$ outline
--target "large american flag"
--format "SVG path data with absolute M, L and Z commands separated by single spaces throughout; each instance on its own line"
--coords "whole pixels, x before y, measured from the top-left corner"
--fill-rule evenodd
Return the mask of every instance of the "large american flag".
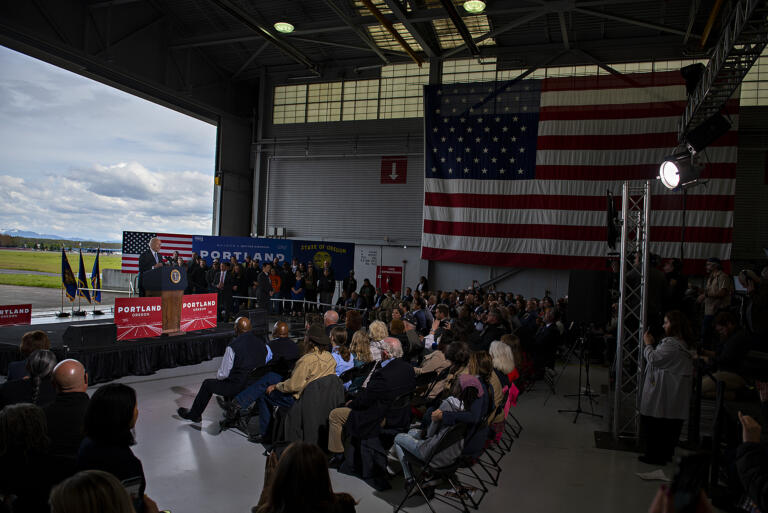
M 158 237 L 161 242 L 161 248 L 159 252 L 162 256 L 171 257 L 174 251 L 178 251 L 180 256 L 186 260 L 190 259 L 192 255 L 192 249 L 193 235 L 158 233 L 123 231 L 122 256 L 122 272 L 133 273 L 138 273 L 138 262 L 140 254 L 148 250 L 148 243 L 154 237 Z
M 606 189 L 620 200 L 623 180 L 656 179 L 660 162 L 677 147 L 677 125 L 686 103 L 685 84 L 678 71 L 614 76 L 573 77 L 500 83 L 480 83 L 427 86 L 425 96 L 425 197 L 422 258 L 485 265 L 572 269 L 605 269 L 608 249 L 606 241 Z M 730 259 L 737 155 L 737 103 L 728 102 L 733 128 L 704 151 L 706 166 L 702 176 L 709 183 L 687 190 L 685 254 L 687 270 L 703 270 L 703 261 L 711 256 Z M 668 191 L 657 179 L 652 186 L 651 251 L 666 258 L 679 257 L 683 217 L 681 192 Z

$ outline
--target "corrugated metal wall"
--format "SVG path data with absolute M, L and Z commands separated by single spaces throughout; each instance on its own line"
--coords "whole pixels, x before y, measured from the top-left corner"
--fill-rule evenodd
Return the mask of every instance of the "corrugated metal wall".
M 734 260 L 766 259 L 763 249 L 768 247 L 768 186 L 765 181 L 768 176 L 768 107 L 745 107 L 740 110 L 739 121 L 739 142 L 732 256 Z
M 262 142 L 264 157 L 268 166 L 268 191 L 266 201 L 266 226 L 285 226 L 288 237 L 318 238 L 412 245 L 420 245 L 423 196 L 423 121 L 418 118 L 386 121 L 373 121 L 271 126 L 267 131 L 268 135 Z M 407 156 L 407 182 L 403 184 L 381 184 L 381 159 L 386 156 Z

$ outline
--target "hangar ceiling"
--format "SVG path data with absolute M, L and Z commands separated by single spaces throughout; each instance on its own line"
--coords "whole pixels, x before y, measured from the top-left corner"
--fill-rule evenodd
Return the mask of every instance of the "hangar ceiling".
M 514 69 L 546 65 L 591 64 L 707 57 L 732 6 L 727 0 L 718 11 L 713 0 L 488 0 L 484 13 L 473 16 L 463 9 L 463 0 L 143 0 L 0 0 L 0 43 L 20 51 L 212 121 L 225 114 L 249 118 L 258 104 L 258 86 L 264 78 L 276 84 L 377 76 L 382 65 L 419 60 L 427 64 L 455 58 L 496 58 L 500 67 Z M 281 34 L 272 27 L 276 21 L 288 21 L 296 28 L 291 34 Z M 410 48 L 410 54 L 383 25 L 390 25 Z

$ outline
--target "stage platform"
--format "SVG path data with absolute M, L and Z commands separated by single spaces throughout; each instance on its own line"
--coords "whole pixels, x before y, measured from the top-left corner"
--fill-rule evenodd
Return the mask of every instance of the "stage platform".
M 132 375 L 140 376 L 149 375 L 160 369 L 196 364 L 222 355 L 234 334 L 233 323 L 222 323 L 218 327 L 174 336 L 168 336 L 124 341 L 106 340 L 102 344 L 86 347 L 69 347 L 64 344 L 63 335 L 68 326 L 82 324 L 112 324 L 111 319 L 102 321 L 91 319 L 78 322 L 55 322 L 44 324 L 0 327 L 0 375 L 6 376 L 8 363 L 21 359 L 18 348 L 23 333 L 34 330 L 44 330 L 51 340 L 52 349 L 60 360 L 64 358 L 74 358 L 84 364 L 89 376 L 89 383 L 94 384 Z

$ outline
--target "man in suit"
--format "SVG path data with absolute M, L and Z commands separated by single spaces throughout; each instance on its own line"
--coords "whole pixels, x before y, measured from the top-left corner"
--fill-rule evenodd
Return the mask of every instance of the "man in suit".
M 158 253 L 161 248 L 161 241 L 156 236 L 149 241 L 149 249 L 140 255 L 138 264 L 139 280 L 138 284 L 140 297 L 145 297 L 145 290 L 143 284 L 143 273 L 152 269 L 153 269 L 163 266 L 163 257 Z
M 264 262 L 262 269 L 257 276 L 255 290 L 255 297 L 257 297 L 257 306 L 261 308 L 268 308 L 273 291 L 269 275 L 270 275 L 272 264 L 268 262 Z
M 235 338 L 227 347 L 215 379 L 208 379 L 204 380 L 190 409 L 181 407 L 176 411 L 181 418 L 199 423 L 202 419 L 201 415 L 214 393 L 227 397 L 234 396 L 242 391 L 246 384 L 249 373 L 255 368 L 265 365 L 268 359 L 268 352 L 265 337 L 252 333 L 250 320 L 246 317 L 239 317 L 235 322 Z M 228 267 L 229 262 L 222 262 L 222 268 L 225 263 Z
M 51 439 L 50 453 L 54 455 L 75 458 L 83 438 L 83 428 L 85 413 L 90 400 L 86 392 L 88 387 L 88 376 L 83 366 L 79 361 L 72 359 L 67 359 L 58 363 L 53 371 L 53 379 L 57 392 L 54 402 L 44 408 L 48 427 L 48 435 Z
M 220 262 L 220 271 L 214 277 L 214 282 L 218 295 L 218 304 L 219 320 L 225 322 L 227 321 L 232 310 L 233 296 L 233 286 L 234 282 L 230 268 L 230 264 L 227 260 Z
M 389 428 L 401 427 L 406 430 L 410 422 L 410 407 L 391 409 L 390 405 L 397 397 L 413 391 L 415 387 L 415 374 L 412 366 L 402 358 L 403 352 L 400 340 L 388 336 L 381 343 L 382 360 L 377 364 L 368 382 L 355 398 L 348 402 L 346 406 L 332 410 L 329 416 L 329 424 L 328 449 L 333 455 L 330 462 L 330 466 L 339 466 L 343 460 L 344 446 L 342 435 L 343 430 L 350 436 L 363 440 L 378 436 L 382 423 Z

